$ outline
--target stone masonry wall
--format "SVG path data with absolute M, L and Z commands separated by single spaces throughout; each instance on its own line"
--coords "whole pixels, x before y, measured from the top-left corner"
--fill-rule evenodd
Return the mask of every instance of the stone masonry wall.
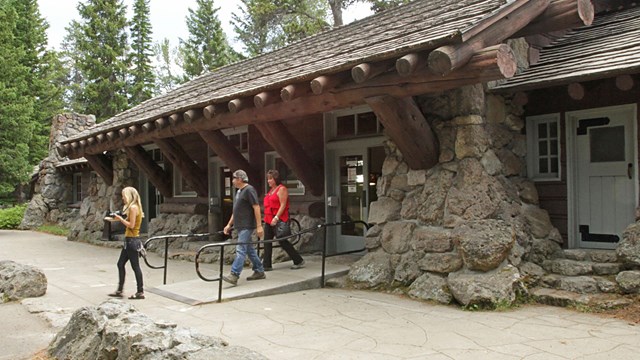
M 543 260 L 561 251 L 560 245 L 562 241 L 559 231 L 552 226 L 547 212 L 539 207 L 535 185 L 526 178 L 526 136 L 522 134 L 524 124 L 522 108 L 513 106 L 508 99 L 489 94 L 479 85 L 460 89 L 435 97 L 418 98 L 419 105 L 435 131 L 440 142 L 440 163 L 428 170 L 410 170 L 393 142 L 387 141 L 385 145 L 387 155 L 377 189 L 378 200 L 370 206 L 369 222 L 374 224 L 365 237 L 369 253 L 351 268 L 348 279 L 354 286 L 366 288 L 396 288 L 413 297 L 445 303 L 456 301 L 462 305 L 512 303 L 528 278 L 544 272 L 540 266 Z

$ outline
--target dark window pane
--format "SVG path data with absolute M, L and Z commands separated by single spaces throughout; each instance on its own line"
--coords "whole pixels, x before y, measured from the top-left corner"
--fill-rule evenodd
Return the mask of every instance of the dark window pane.
M 232 134 L 234 135 L 229 135 L 228 138 L 232 145 L 238 149 L 240 149 L 240 134 Z
M 553 155 L 558 155 L 558 141 L 556 140 L 551 140 L 550 143 L 550 154 Z
M 552 138 L 556 138 L 558 137 L 557 130 L 557 122 L 551 122 L 549 123 L 549 127 L 550 137 Z
M 615 126 L 617 127 L 594 128 L 589 130 L 590 142 L 590 150 L 591 162 L 604 162 L 625 161 L 625 139 L 624 126 Z
M 362 135 L 375 134 L 377 131 L 377 118 L 373 112 L 369 112 L 357 115 L 358 127 L 358 135 Z
M 347 116 L 341 116 L 337 118 L 336 125 L 336 137 L 347 137 L 355 135 L 355 115 L 349 115 Z
M 551 165 L 550 173 L 559 173 L 559 169 L 558 158 L 555 157 L 550 159 Z
M 248 150 L 248 134 L 246 133 L 242 133 L 241 136 L 241 150 L 244 150 L 242 151 Z
M 540 156 L 544 156 L 548 155 L 547 142 L 548 141 L 539 141 L 538 144 L 538 149 L 539 147 L 538 154 Z
M 538 138 L 546 138 L 548 137 L 547 132 L 547 124 L 545 123 L 539 123 L 538 126 Z
M 546 158 L 543 158 L 539 159 L 539 173 L 544 174 L 548 173 L 549 172 L 547 160 Z

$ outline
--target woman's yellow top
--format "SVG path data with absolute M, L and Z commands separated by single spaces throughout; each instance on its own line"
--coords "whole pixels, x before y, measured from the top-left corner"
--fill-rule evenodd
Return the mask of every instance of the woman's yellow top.
M 133 229 L 126 227 L 125 233 L 125 237 L 137 237 L 139 236 L 142 219 L 142 213 L 140 209 L 139 209 L 137 213 L 137 216 L 135 220 L 135 224 Z

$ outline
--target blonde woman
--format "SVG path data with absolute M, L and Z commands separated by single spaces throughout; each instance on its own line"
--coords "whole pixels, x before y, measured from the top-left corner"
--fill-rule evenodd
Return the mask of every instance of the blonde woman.
M 119 221 L 126 227 L 125 234 L 125 242 L 117 264 L 119 275 L 118 289 L 113 293 L 109 294 L 109 296 L 122 298 L 125 276 L 125 266 L 128 260 L 131 262 L 131 266 L 135 274 L 137 288 L 137 292 L 128 299 L 145 299 L 143 287 L 143 277 L 139 261 L 139 251 L 142 247 L 142 243 L 139 237 L 139 233 L 142 220 L 144 216 L 138 191 L 132 187 L 125 187 L 122 191 L 122 199 L 124 204 L 122 212 L 123 217 L 115 213 L 114 218 Z

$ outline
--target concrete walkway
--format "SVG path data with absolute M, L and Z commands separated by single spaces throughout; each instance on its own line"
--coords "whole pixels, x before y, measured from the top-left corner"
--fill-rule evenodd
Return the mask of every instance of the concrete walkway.
M 467 312 L 454 307 L 428 304 L 397 296 L 372 292 L 325 288 L 193 306 L 147 291 L 147 300 L 130 300 L 143 312 L 155 319 L 173 322 L 254 350 L 272 359 L 591 359 L 640 359 L 640 328 L 620 320 L 608 319 L 555 307 L 529 306 L 505 312 Z M 44 348 L 74 310 L 82 306 L 96 305 L 108 299 L 106 294 L 115 289 L 117 279 L 116 260 L 120 250 L 67 241 L 63 238 L 31 232 L 0 231 L 0 258 L 37 266 L 44 270 L 49 282 L 48 293 L 40 298 L 23 300 L 21 304 L 2 304 L 0 310 L 4 334 L 0 339 L 0 359 L 26 359 L 40 349 Z M 168 284 L 177 284 L 195 279 L 194 263 L 170 261 Z M 144 267 L 146 288 L 159 287 L 162 283 L 162 272 Z M 285 267 L 268 274 L 262 286 L 291 271 Z M 127 295 L 135 291 L 134 276 L 128 276 L 125 289 Z M 245 268 L 239 287 L 250 286 L 244 279 L 251 272 Z M 193 287 L 215 287 L 214 283 L 189 283 Z

